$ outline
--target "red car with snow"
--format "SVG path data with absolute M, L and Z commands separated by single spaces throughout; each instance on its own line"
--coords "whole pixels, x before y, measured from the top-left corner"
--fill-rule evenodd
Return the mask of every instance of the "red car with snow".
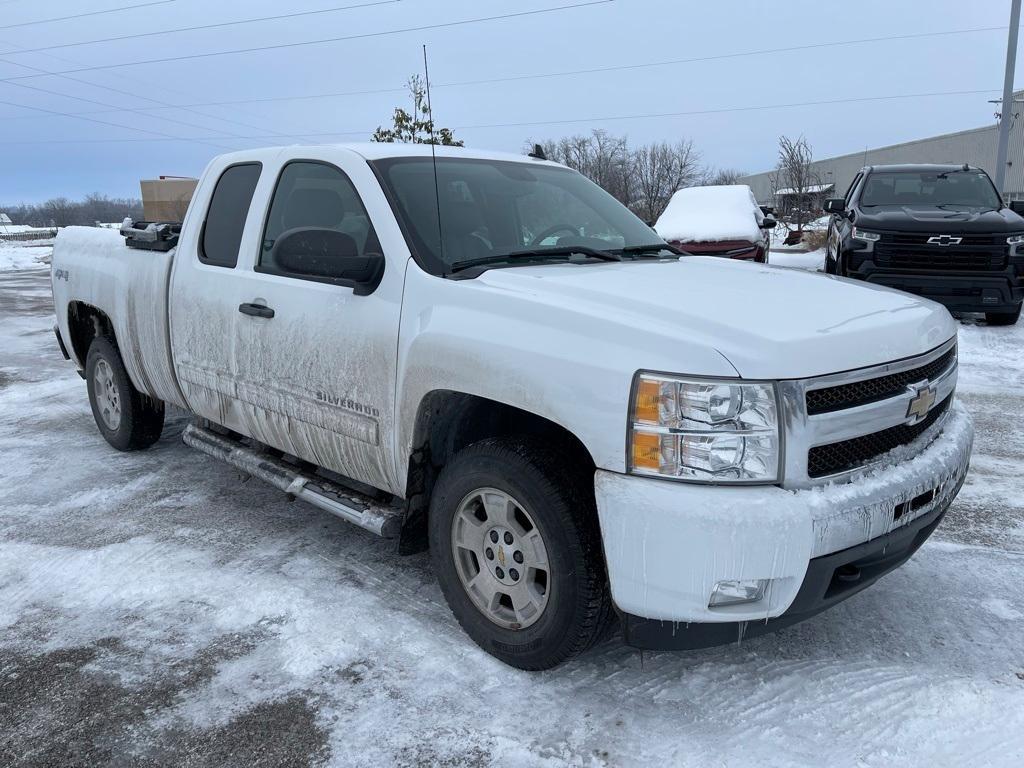
M 674 194 L 664 212 L 654 226 L 659 235 L 670 244 L 690 253 L 767 263 L 770 242 L 767 230 L 776 227 L 776 220 L 759 207 L 751 189 L 745 185 L 720 185 L 684 188 Z

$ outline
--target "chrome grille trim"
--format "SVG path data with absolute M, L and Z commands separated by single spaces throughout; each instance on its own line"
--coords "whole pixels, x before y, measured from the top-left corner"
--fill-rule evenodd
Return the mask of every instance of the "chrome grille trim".
M 867 471 L 879 462 L 871 462 L 851 470 L 825 477 L 811 478 L 808 472 L 808 452 L 812 447 L 834 443 L 875 433 L 907 422 L 907 411 L 914 392 L 910 388 L 890 398 L 850 408 L 813 415 L 807 414 L 806 393 L 811 390 L 868 380 L 921 367 L 940 358 L 957 344 L 954 338 L 922 355 L 876 366 L 802 380 L 779 381 L 780 397 L 782 404 L 785 448 L 783 486 L 787 488 L 805 488 L 837 482 L 845 482 Z M 936 391 L 935 407 L 956 391 L 958 362 L 955 356 L 949 365 L 929 383 Z M 941 430 L 948 417 L 948 411 L 912 443 L 899 447 L 892 452 L 896 458 L 908 458 L 920 452 Z

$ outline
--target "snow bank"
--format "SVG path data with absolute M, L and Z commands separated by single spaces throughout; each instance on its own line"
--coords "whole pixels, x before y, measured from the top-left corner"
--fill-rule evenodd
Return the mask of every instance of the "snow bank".
M 776 266 L 813 271 L 824 271 L 825 249 L 820 249 L 808 252 L 801 252 L 777 251 L 773 248 L 769 254 L 769 264 Z
M 49 258 L 52 252 L 52 246 L 51 241 L 44 245 L 36 243 L 30 245 L 18 243 L 0 243 L 0 272 L 30 269 L 37 269 L 45 267 L 49 264 Z
M 763 216 L 749 187 L 745 185 L 712 186 L 684 188 L 674 194 L 668 206 L 655 225 L 655 229 L 661 237 L 668 241 L 691 242 L 712 242 L 730 240 L 747 240 L 753 242 L 761 239 L 762 235 L 758 224 L 763 220 Z

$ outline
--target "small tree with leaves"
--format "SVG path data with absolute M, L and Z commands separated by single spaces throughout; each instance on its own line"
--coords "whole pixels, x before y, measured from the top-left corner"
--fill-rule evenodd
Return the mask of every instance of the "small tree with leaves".
M 427 97 L 426 88 L 420 75 L 414 75 L 408 80 L 407 85 L 413 104 L 412 115 L 400 106 L 394 110 L 393 126 L 389 128 L 378 127 L 371 138 L 373 142 L 432 144 L 451 146 L 464 146 L 464 142 L 455 139 L 451 130 L 447 128 L 435 129 Z

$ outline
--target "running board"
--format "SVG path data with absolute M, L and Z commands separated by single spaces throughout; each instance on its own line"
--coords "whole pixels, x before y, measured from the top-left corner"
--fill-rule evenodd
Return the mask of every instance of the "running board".
M 305 473 L 293 466 L 269 454 L 253 448 L 238 440 L 218 434 L 195 424 L 189 424 L 183 434 L 183 441 L 188 445 L 266 482 L 331 514 L 384 538 L 398 538 L 405 513 L 401 508 L 382 504 L 328 480 Z

